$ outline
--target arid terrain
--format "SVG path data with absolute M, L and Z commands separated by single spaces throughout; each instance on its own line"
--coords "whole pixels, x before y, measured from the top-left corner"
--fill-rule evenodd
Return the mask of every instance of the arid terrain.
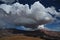
M 32 31 L 26 31 L 13 29 L 3 29 L 5 30 L 0 30 L 0 40 L 60 40 L 60 32 L 56 32 L 44 30 L 40 30 Z

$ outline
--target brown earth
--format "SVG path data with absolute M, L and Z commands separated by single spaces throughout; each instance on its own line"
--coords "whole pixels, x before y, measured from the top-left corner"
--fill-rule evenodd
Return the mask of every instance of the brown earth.
M 7 29 L 9 30 L 4 29 L 6 30 L 0 30 L 0 40 L 60 40 L 60 32 L 56 32 L 44 30 L 31 31 L 25 31 L 13 29 Z
M 10 35 L 12 36 L 0 38 L 0 40 L 43 40 L 43 39 L 36 37 L 30 37 L 22 35 Z

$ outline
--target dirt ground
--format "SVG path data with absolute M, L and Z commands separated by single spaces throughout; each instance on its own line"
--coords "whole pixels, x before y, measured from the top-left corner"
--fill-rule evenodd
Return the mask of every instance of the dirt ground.
M 13 35 L 9 36 L 0 38 L 0 40 L 44 40 L 38 37 L 30 37 L 22 35 Z
M 14 30 L 9 29 L 11 30 L 0 30 L 0 40 L 60 40 L 60 32 L 55 32 L 42 30 L 32 31 L 25 31 L 13 29 Z

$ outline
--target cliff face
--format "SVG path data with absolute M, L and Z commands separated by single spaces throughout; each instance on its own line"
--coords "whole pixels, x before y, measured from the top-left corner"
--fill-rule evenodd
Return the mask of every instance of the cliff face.
M 46 30 L 42 30 L 32 31 L 26 31 L 13 29 L 6 29 L 8 30 L 4 29 L 6 30 L 0 30 L 0 40 L 59 40 L 60 38 L 60 32 L 55 32 Z

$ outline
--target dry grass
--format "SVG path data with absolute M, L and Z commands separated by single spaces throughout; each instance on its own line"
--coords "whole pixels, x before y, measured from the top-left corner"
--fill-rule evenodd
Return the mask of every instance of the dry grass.
M 44 40 L 38 37 L 30 37 L 22 35 L 10 35 L 12 36 L 4 37 L 0 38 L 0 40 Z

